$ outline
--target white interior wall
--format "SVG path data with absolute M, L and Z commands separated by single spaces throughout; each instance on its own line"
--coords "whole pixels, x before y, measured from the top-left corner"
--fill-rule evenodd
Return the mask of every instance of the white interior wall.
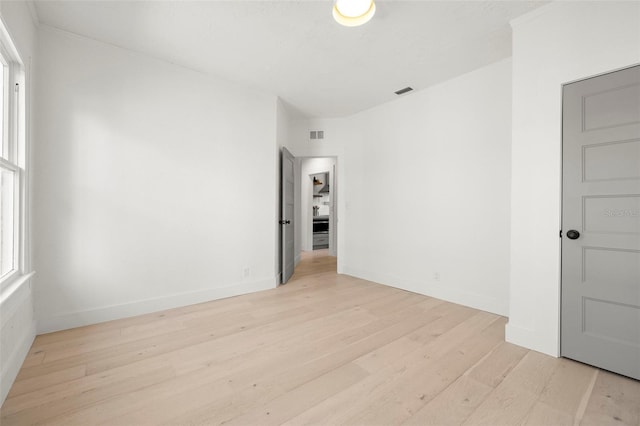
M 504 315 L 508 314 L 510 160 L 511 60 L 499 62 L 354 116 L 354 124 L 362 133 L 361 150 L 346 158 L 349 173 L 359 177 L 349 181 L 347 208 L 348 234 L 345 249 L 349 256 L 344 272 L 359 277 Z
M 333 196 L 337 200 L 335 208 L 336 212 L 335 222 L 337 263 L 337 271 L 342 274 L 349 255 L 344 249 L 346 243 L 348 228 L 346 214 L 349 187 L 348 182 L 352 180 L 358 182 L 358 168 L 351 169 L 344 164 L 358 164 L 359 158 L 361 133 L 354 125 L 354 121 L 351 117 L 326 119 L 318 118 L 307 119 L 297 118 L 293 119 L 290 129 L 290 151 L 297 157 L 333 157 L 336 162 L 336 182 L 334 186 Z M 309 130 L 324 130 L 324 140 L 309 140 Z M 298 247 L 304 248 L 300 234 Z M 297 221 L 302 216 L 300 212 Z M 347 156 L 351 159 L 346 161 Z
M 36 330 L 33 299 L 32 280 L 22 280 L 4 288 L 0 293 L 0 405 L 4 401 L 35 337 Z M 32 123 L 31 106 L 31 101 L 34 85 L 32 70 L 37 54 L 37 37 L 35 24 L 27 4 L 23 2 L 4 2 L 0 3 L 0 16 L 25 66 L 26 84 L 27 144 L 30 144 Z M 25 272 L 31 272 L 30 243 L 29 227 L 30 217 L 27 210 L 27 233 L 25 253 Z M 27 168 L 30 164 L 30 154 L 27 150 Z
M 304 234 L 301 224 L 302 213 L 301 212 L 302 208 L 300 200 L 294 200 L 294 222 L 295 226 L 294 231 L 294 246 L 295 260 L 294 264 L 297 266 L 301 259 L 302 243 L 303 234 Z M 294 166 L 294 190 L 295 194 L 299 194 L 301 185 L 301 164 L 303 159 L 296 156 Z
M 306 119 L 291 111 L 281 99 L 278 99 L 277 134 L 278 151 L 277 166 L 278 197 L 277 204 L 278 218 L 281 219 L 281 201 L 279 197 L 281 184 L 281 151 L 284 147 L 292 153 L 296 151 L 296 146 L 301 137 L 304 133 L 303 127 L 306 126 Z M 301 208 L 300 202 L 295 202 L 294 207 L 294 266 L 300 262 L 302 232 L 300 228 Z M 294 194 L 300 193 L 301 177 L 301 157 L 295 157 L 294 164 Z M 278 222 L 278 237 L 276 242 L 278 253 L 278 271 L 281 272 L 282 267 L 281 263 L 280 230 L 280 226 Z
M 290 144 L 290 136 L 292 119 L 284 104 L 279 97 L 276 104 L 276 140 L 275 159 L 276 165 L 275 172 L 276 190 L 274 203 L 275 209 L 276 221 L 273 225 L 276 237 L 274 246 L 276 251 L 275 256 L 275 268 L 278 277 L 277 284 L 280 283 L 282 275 L 281 230 L 280 220 L 282 215 L 281 196 L 282 177 L 281 174 L 282 157 L 281 152 L 283 147 L 288 147 Z M 295 170 L 294 172 L 294 189 L 295 187 Z M 295 232 L 294 234 L 294 247 L 295 245 Z M 297 253 L 295 246 L 293 251 Z M 297 258 L 294 265 L 298 262 Z
M 558 236 L 560 226 L 561 180 L 561 89 L 562 84 L 631 65 L 640 63 L 640 2 L 559 2 L 537 10 L 514 21 L 513 25 L 513 106 L 511 254 L 510 299 L 510 316 L 506 331 L 508 341 L 555 356 L 559 355 L 560 275 L 560 240 Z
M 39 333 L 275 287 L 276 277 L 276 214 L 273 206 L 277 196 L 276 179 L 276 97 L 254 92 L 162 61 L 46 27 L 40 27 L 41 55 L 38 70 L 38 137 L 35 161 L 35 262 L 38 270 L 36 294 Z

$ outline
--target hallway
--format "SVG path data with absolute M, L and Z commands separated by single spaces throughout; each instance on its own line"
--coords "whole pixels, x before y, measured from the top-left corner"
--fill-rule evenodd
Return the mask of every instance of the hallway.
M 329 249 L 320 249 L 322 250 L 304 251 L 301 252 L 301 259 L 299 263 L 295 268 L 294 274 L 287 285 L 292 284 L 310 275 L 319 275 L 326 276 L 327 273 L 336 273 L 337 269 L 337 257 L 329 255 Z

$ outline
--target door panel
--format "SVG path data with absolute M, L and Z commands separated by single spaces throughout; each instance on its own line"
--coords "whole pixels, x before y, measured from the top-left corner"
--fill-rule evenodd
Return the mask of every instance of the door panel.
M 563 90 L 563 201 L 561 355 L 635 378 L 640 380 L 640 67 L 632 67 L 624 70 L 566 85 Z M 577 239 L 566 238 L 569 230 L 580 231 Z
M 584 147 L 584 181 L 589 182 L 604 181 L 602 180 L 640 179 L 640 164 L 637 160 L 640 156 L 640 139 L 599 144 Z M 615 168 L 610 166 L 613 163 L 617 164 Z
M 281 238 L 282 280 L 283 284 L 287 282 L 293 274 L 295 265 L 294 240 L 294 232 L 295 228 L 294 217 L 294 208 L 295 202 L 294 195 L 294 177 L 295 157 L 285 148 L 282 149 L 281 174 L 281 197 L 282 207 L 281 205 L 282 216 L 280 221 L 281 231 Z
M 638 234 L 640 230 L 640 195 L 609 195 L 605 196 L 584 196 L 582 200 L 583 208 L 583 222 L 585 231 L 603 233 Z
M 584 131 L 589 131 L 613 127 L 617 127 L 640 122 L 638 118 L 640 115 L 640 106 L 637 101 L 640 97 L 640 84 L 632 83 L 632 84 L 613 87 L 603 91 L 589 94 L 583 97 L 583 110 L 584 114 L 583 127 Z M 607 75 L 602 77 L 609 78 Z

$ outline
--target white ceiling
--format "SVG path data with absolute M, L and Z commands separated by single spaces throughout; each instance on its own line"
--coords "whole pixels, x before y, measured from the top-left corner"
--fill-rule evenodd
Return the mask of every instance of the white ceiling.
M 332 1 L 58 1 L 36 0 L 36 10 L 41 23 L 146 54 L 280 96 L 291 108 L 311 117 L 332 117 L 348 115 L 389 101 L 398 97 L 393 92 L 406 86 L 421 89 L 509 56 L 511 52 L 510 20 L 545 3 L 529 1 L 377 1 L 377 11 L 372 21 L 362 27 L 346 28 L 334 22 L 331 15 Z

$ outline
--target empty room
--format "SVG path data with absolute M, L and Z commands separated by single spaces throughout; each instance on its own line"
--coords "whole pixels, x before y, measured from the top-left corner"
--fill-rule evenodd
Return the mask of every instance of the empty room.
M 640 1 L 276 0 L 272 1 L 86 0 L 1 0 L 0 5 L 0 404 L 0 425 L 492 425 L 640 425 Z

